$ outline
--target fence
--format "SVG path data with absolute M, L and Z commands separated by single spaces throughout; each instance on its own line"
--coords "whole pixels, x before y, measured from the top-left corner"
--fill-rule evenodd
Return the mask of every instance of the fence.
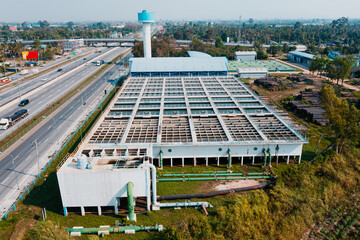
M 71 133 L 62 144 L 59 150 L 54 153 L 54 154 L 45 165 L 44 167 L 39 170 L 42 172 L 35 176 L 32 182 L 22 189 L 21 190 L 18 197 L 7 211 L 2 215 L 0 215 L 0 220 L 7 218 L 12 211 L 16 211 L 16 207 L 19 202 L 24 200 L 30 193 L 30 191 L 36 187 L 38 182 L 39 185 L 42 179 L 42 175 L 44 175 L 48 169 L 55 165 L 58 160 L 59 162 L 56 167 L 56 171 L 61 167 L 68 158 L 74 155 L 81 144 L 81 141 L 78 145 L 72 152 L 72 154 L 66 152 L 78 141 L 79 135 L 78 135 L 84 126 L 89 121 L 93 121 L 97 119 L 92 119 L 95 112 L 101 108 L 106 104 L 106 100 L 113 91 L 116 86 L 117 86 L 119 81 L 127 78 L 128 70 L 127 70 L 117 79 L 109 90 L 95 107 L 87 116 L 85 119 L 83 119 L 74 132 Z M 87 134 L 81 139 L 85 139 L 88 133 Z M 55 106 L 51 109 L 56 109 Z M 112 99 L 108 99 L 109 102 Z

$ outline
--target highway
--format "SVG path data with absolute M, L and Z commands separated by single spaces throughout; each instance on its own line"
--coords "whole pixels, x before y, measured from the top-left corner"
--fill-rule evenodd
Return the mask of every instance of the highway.
M 40 80 L 45 78 L 49 81 L 64 74 L 74 68 L 85 62 L 86 62 L 86 60 L 84 61 L 82 57 L 81 59 L 71 62 L 61 67 L 64 70 L 58 73 L 57 69 L 51 71 L 33 79 L 20 84 L 20 91 L 22 95 L 27 92 L 45 83 Z M 18 87 L 16 85 L 15 87 L 1 91 L 0 96 L 0 106 L 2 106 L 11 100 L 15 99 L 19 97 Z M 86 59 L 91 59 L 98 56 L 99 54 L 97 53 L 93 53 L 87 56 L 86 55 Z M 54 65 L 58 64 L 58 62 L 55 64 Z M 16 84 L 16 81 L 13 82 Z M 67 59 L 65 58 L 65 60 L 69 60 Z M 109 50 L 108 48 L 107 51 Z
M 14 200 L 12 196 L 16 196 L 17 192 L 17 184 L 19 181 L 21 187 L 32 181 L 34 175 L 38 173 L 36 148 L 35 147 L 35 140 L 38 144 L 38 150 L 40 158 L 40 168 L 46 164 L 49 160 L 48 155 L 52 153 L 55 147 L 59 147 L 58 143 L 64 140 L 68 132 L 74 129 L 83 115 L 87 108 L 92 108 L 92 102 L 97 102 L 97 98 L 103 94 L 105 89 L 110 85 L 109 81 L 110 77 L 119 73 L 122 68 L 122 63 L 114 65 L 99 79 L 77 97 L 66 107 L 60 111 L 51 119 L 42 125 L 37 131 L 27 138 L 22 141 L 14 150 L 0 161 L 0 217 L 8 208 Z M 83 101 L 87 104 L 84 106 L 82 105 Z
M 23 86 L 23 89 L 27 89 L 29 91 L 36 88 L 37 92 L 28 97 L 30 103 L 24 107 L 20 107 L 16 104 L 13 105 L 0 112 L 0 117 L 9 117 L 15 112 L 23 108 L 28 110 L 30 117 L 33 117 L 54 102 L 59 99 L 88 77 L 95 73 L 100 67 L 92 63 L 85 65 L 85 62 L 91 62 L 90 57 L 92 58 L 104 54 L 101 58 L 104 62 L 110 61 L 124 51 L 126 48 L 110 48 L 98 53 L 92 53 L 84 62 L 83 58 L 75 62 L 62 67 L 63 71 L 61 72 L 54 71 L 50 72 L 39 78 L 32 80 L 30 85 Z M 0 139 L 2 139 L 14 131 L 29 119 L 28 117 L 15 124 L 15 125 L 6 130 L 0 130 Z M 41 86 L 45 83 L 40 80 L 46 76 L 50 78 L 46 83 L 50 81 L 56 81 L 47 87 Z M 79 68 L 72 73 L 70 73 L 66 76 L 57 80 L 60 77 L 65 73 L 77 67 Z M 14 92 L 12 96 L 17 94 L 16 88 L 9 92 Z M 5 95 L 11 94 L 10 93 L 6 93 Z

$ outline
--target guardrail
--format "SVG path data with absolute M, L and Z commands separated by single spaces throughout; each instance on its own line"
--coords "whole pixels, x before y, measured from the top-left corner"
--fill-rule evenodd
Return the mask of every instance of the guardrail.
M 65 153 L 71 148 L 71 144 L 75 144 L 78 138 L 78 135 L 86 123 L 90 120 L 94 120 L 95 119 L 90 119 L 95 112 L 102 108 L 102 105 L 106 100 L 118 84 L 119 81 L 127 78 L 128 74 L 128 70 L 126 70 L 114 83 L 107 93 L 103 97 L 99 102 L 82 122 L 77 126 L 76 130 L 71 133 L 62 144 L 59 150 L 54 153 L 50 159 L 40 171 L 42 171 L 37 175 L 36 175 L 32 182 L 22 189 L 21 190 L 18 197 L 7 211 L 2 215 L 0 215 L 0 220 L 7 219 L 8 215 L 13 211 L 16 211 L 16 207 L 19 202 L 24 200 L 30 193 L 33 188 L 37 186 L 37 182 L 38 183 L 43 180 L 42 177 L 50 167 L 59 162 L 55 169 L 59 170 L 61 167 L 69 157 L 74 156 L 78 149 L 81 144 L 81 141 L 78 145 L 71 153 Z M 85 139 L 88 133 L 82 138 Z M 52 109 L 56 110 L 55 105 Z M 61 101 L 64 102 L 69 99 Z

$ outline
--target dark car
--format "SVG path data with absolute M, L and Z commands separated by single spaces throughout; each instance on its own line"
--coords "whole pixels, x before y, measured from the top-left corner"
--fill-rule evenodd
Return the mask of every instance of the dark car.
M 29 104 L 29 100 L 27 99 L 25 99 L 21 101 L 18 105 L 19 106 L 24 106 L 28 104 Z
M 60 68 L 56 71 L 60 72 L 64 69 Z

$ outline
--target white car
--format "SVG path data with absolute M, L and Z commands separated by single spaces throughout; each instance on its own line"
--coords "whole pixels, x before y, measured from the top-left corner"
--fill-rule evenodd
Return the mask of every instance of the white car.
M 40 82 L 44 82 L 48 81 L 48 78 L 44 78 L 40 80 L 42 81 Z

